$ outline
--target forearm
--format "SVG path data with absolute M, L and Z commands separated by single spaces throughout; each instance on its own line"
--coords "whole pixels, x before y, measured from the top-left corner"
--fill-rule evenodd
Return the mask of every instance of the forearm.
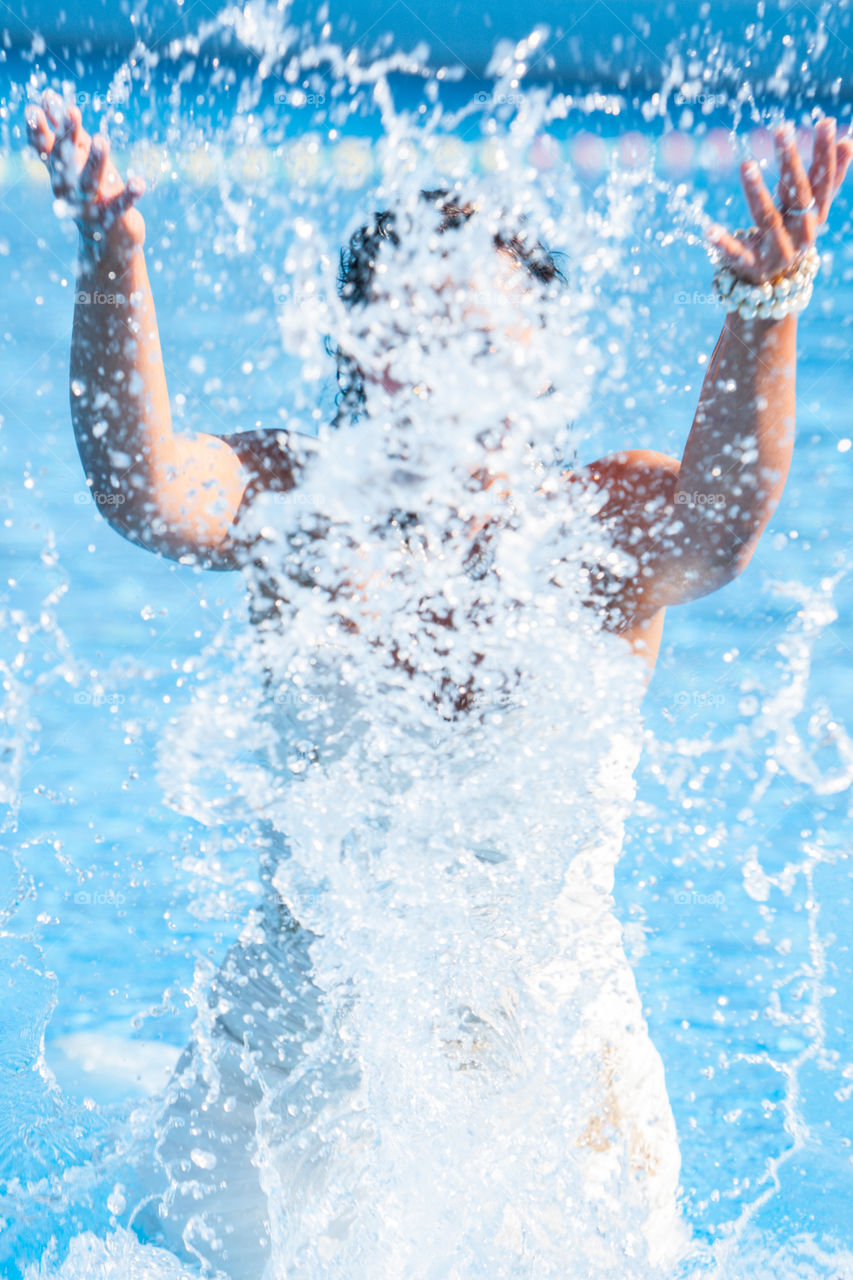
M 77 285 L 70 370 L 72 416 L 79 454 L 100 510 L 116 529 L 132 540 L 176 556 L 200 548 L 217 546 L 228 528 L 243 489 L 239 460 L 225 443 L 210 435 L 180 436 L 174 435 L 155 308 L 141 242 L 130 247 L 106 248 L 97 261 L 90 257 L 81 264 Z
M 749 559 L 782 494 L 791 463 L 795 432 L 796 316 L 792 314 L 781 320 L 744 319 L 736 313 L 729 313 L 707 372 L 694 421 L 681 459 L 676 494 L 677 516 L 684 526 L 683 542 L 689 539 L 700 557 L 723 574 L 742 568 Z
M 853 137 L 837 142 L 835 120 L 825 118 L 816 125 L 812 162 L 806 175 L 791 126 L 784 125 L 775 132 L 779 175 L 776 200 L 770 194 L 756 161 L 745 161 L 739 170 L 754 226 L 733 234 L 718 224 L 709 224 L 706 235 L 722 268 L 718 283 L 725 285 L 725 273 L 741 284 L 736 303 L 757 301 L 749 288 L 768 285 L 775 302 L 785 300 L 784 319 L 748 319 L 729 313 L 706 374 L 695 418 L 680 462 L 649 451 L 631 450 L 594 463 L 590 478 L 607 489 L 607 499 L 598 516 L 611 524 L 616 544 L 637 559 L 638 571 L 618 592 L 608 592 L 609 605 L 618 609 L 626 630 L 650 620 L 665 607 L 703 596 L 729 582 L 748 562 L 781 497 L 791 463 L 795 435 L 796 311 L 808 302 L 816 255 L 816 238 L 853 156 Z M 777 290 L 784 277 L 791 283 Z
M 81 459 L 101 512 L 125 536 L 171 558 L 200 557 L 203 562 L 229 567 L 228 535 L 243 498 L 248 476 L 238 452 L 220 437 L 201 433 L 191 436 L 173 434 L 155 310 L 143 253 L 145 226 L 135 202 L 144 194 L 144 183 L 136 176 L 124 183 L 110 157 L 109 139 L 85 132 L 79 107 L 66 105 L 58 95 L 46 91 L 41 106 L 27 109 L 28 138 L 48 168 L 54 195 L 71 211 L 85 242 L 78 275 L 71 358 L 71 413 Z
M 70 367 L 72 417 L 80 458 L 99 504 L 136 524 L 145 518 L 145 506 L 159 478 L 174 461 L 174 439 L 155 310 L 141 244 L 117 253 L 108 248 L 97 262 L 91 256 L 81 262 L 77 282 Z

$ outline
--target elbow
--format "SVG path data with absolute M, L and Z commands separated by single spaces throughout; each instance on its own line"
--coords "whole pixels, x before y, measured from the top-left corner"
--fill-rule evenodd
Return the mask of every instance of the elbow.
M 99 511 L 115 532 L 134 545 L 170 560 L 202 568 L 221 569 L 236 569 L 242 561 L 239 550 L 228 543 L 227 538 L 231 525 L 223 520 L 202 519 L 204 513 L 194 520 L 182 504 L 173 502 L 174 493 L 159 493 L 153 501 L 144 491 L 131 485 L 124 492 L 92 486 L 90 491 Z
M 110 525 L 115 523 L 122 524 L 128 497 L 124 493 L 111 489 L 102 488 L 90 482 L 89 491 L 99 513 Z
M 102 489 L 92 485 L 90 492 L 99 514 L 105 519 L 111 529 L 136 546 L 147 546 L 144 525 L 127 494 L 109 489 Z
M 702 598 L 723 588 L 736 578 L 745 566 L 746 560 L 734 548 L 728 553 L 719 548 L 714 554 L 680 555 L 670 562 L 669 571 L 661 578 L 658 603 L 662 605 L 675 605 Z
M 121 489 L 111 484 L 105 485 L 89 479 L 89 491 L 99 513 L 115 532 L 137 546 L 148 547 L 151 541 L 152 517 L 149 504 L 141 493 L 128 484 Z
M 725 579 L 724 584 L 737 578 L 745 569 L 751 560 L 755 547 L 755 543 L 741 542 L 728 550 L 720 570 Z
M 741 511 L 737 506 L 709 502 L 704 506 L 679 516 L 677 535 L 672 536 L 672 543 L 682 547 L 682 576 L 692 587 L 696 595 L 703 595 L 727 585 L 740 575 L 748 565 L 771 513 L 769 509 Z
M 719 590 L 728 585 L 742 573 L 751 558 L 754 548 L 742 543 L 717 547 L 712 555 L 703 556 L 690 567 L 689 575 L 692 580 L 692 592 L 697 598 Z
M 145 495 L 143 490 L 137 486 L 132 473 L 121 475 L 115 473 L 107 475 L 90 473 L 87 478 L 90 495 L 100 515 L 119 532 L 133 540 L 133 531 L 144 524 Z

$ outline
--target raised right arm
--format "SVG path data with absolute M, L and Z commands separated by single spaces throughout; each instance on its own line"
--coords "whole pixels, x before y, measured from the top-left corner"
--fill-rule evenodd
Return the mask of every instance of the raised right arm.
M 174 434 L 153 299 L 144 256 L 145 223 L 134 205 L 144 186 L 133 178 L 125 187 L 110 159 L 107 140 L 84 132 L 78 108 L 66 106 L 56 94 L 45 94 L 42 107 L 28 110 L 29 140 L 48 165 L 55 195 L 67 202 L 81 232 L 82 246 L 77 282 L 71 356 L 71 413 L 80 457 L 99 510 L 118 532 L 137 544 L 173 559 L 189 559 L 218 568 L 236 567 L 237 562 L 223 547 L 245 492 L 259 471 L 269 470 L 268 454 L 274 450 L 277 487 L 290 488 L 295 482 L 287 456 L 275 443 L 281 432 L 250 433 L 243 444 L 204 433 L 188 436 Z M 253 454 L 263 454 L 260 467 L 252 467 Z

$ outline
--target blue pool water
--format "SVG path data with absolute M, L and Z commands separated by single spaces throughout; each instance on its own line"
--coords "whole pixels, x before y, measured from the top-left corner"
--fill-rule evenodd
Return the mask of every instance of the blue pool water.
M 122 1139 L 137 1130 L 193 1025 L 191 990 L 199 961 L 218 964 L 258 896 L 256 854 L 240 838 L 227 766 L 221 775 L 221 823 L 167 807 L 163 741 L 195 688 L 215 686 L 230 664 L 229 641 L 248 625 L 241 577 L 162 562 L 119 538 L 101 518 L 85 489 L 66 407 L 75 242 L 53 215 L 48 186 L 22 150 L 20 102 L 29 64 L 8 61 L 0 170 L 0 295 L 8 300 L 0 349 L 4 538 L 0 649 L 4 697 L 2 774 L 0 1073 L 0 1258 L 6 1275 L 53 1275 L 86 1231 L 105 1241 L 126 1225 Z M 653 1040 L 661 1054 L 682 1149 L 682 1208 L 699 1248 L 683 1274 L 853 1276 L 853 1055 L 853 958 L 849 944 L 853 681 L 850 352 L 853 264 L 849 187 L 834 208 L 815 299 L 800 326 L 798 443 L 785 495 L 746 573 L 720 593 L 669 611 L 659 663 L 644 703 L 647 738 L 614 894 Z M 367 108 L 330 140 L 306 109 L 257 128 L 225 86 L 202 88 L 199 67 L 187 74 L 180 106 L 166 100 L 180 57 L 148 95 L 136 86 L 113 128 L 120 156 L 148 170 L 148 255 L 172 400 L 179 425 L 215 433 L 294 420 L 311 430 L 314 404 L 330 405 L 330 366 L 306 386 L 300 359 L 285 350 L 293 208 L 322 216 L 330 244 L 370 198 L 379 123 Z M 730 112 L 654 119 L 629 104 L 615 114 L 587 103 L 540 143 L 526 181 L 548 183 L 553 166 L 575 166 L 584 208 L 621 207 L 625 220 L 606 231 L 619 254 L 590 321 L 603 362 L 580 429 L 586 461 L 624 445 L 680 455 L 722 316 L 710 301 L 709 266 L 684 202 L 697 197 L 712 215 L 736 226 L 745 218 L 735 169 L 722 146 Z M 488 171 L 490 136 L 469 120 L 449 130 L 443 178 Z M 764 146 L 764 118 L 740 122 L 742 145 Z M 80 94 L 103 93 L 110 76 L 82 69 Z M 646 171 L 607 197 L 639 148 Z M 558 219 L 552 244 L 571 253 L 572 228 Z M 483 90 L 466 80 L 452 88 L 454 104 Z M 68 1274 L 131 1274 L 94 1262 Z M 663 138 L 675 126 L 684 145 L 676 154 Z M 827 104 L 846 123 L 850 108 Z M 202 142 L 220 148 L 208 164 Z

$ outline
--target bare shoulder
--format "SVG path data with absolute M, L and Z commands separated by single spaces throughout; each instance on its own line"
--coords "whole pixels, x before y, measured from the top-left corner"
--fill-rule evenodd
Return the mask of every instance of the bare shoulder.
M 567 484 L 581 483 L 603 493 L 606 498 L 597 513 L 597 519 L 606 527 L 613 546 L 630 554 L 638 563 L 637 577 L 623 581 L 617 595 L 622 614 L 631 624 L 647 621 L 661 606 L 679 602 L 678 592 L 670 590 L 674 566 L 677 574 L 681 554 L 675 535 L 680 462 L 668 455 L 653 450 L 624 450 L 606 456 L 566 475 Z M 599 577 L 606 579 L 607 575 L 603 570 Z
M 638 577 L 626 581 L 617 589 L 606 570 L 596 575 L 607 589 L 606 604 L 607 625 L 619 634 L 647 663 L 650 675 L 658 656 L 665 617 L 665 605 L 671 602 L 668 593 L 657 590 L 660 567 L 657 563 L 660 549 L 661 531 L 670 517 L 675 503 L 680 465 L 677 459 L 658 451 L 637 449 L 614 452 L 584 466 L 562 473 L 567 484 L 580 483 L 607 495 L 597 517 L 610 528 L 615 543 L 636 557 L 640 567 Z
M 219 437 L 235 452 L 250 478 L 246 489 L 256 493 L 259 489 L 282 491 L 295 487 L 304 451 L 302 442 L 307 438 L 285 430 L 266 428 L 225 434 Z
M 206 567 L 216 569 L 242 568 L 252 557 L 253 542 L 241 526 L 248 511 L 259 496 L 265 493 L 282 493 L 295 489 L 299 484 L 303 467 L 315 449 L 316 443 L 313 438 L 281 429 L 268 428 L 250 430 L 219 435 L 216 439 L 230 448 L 240 462 L 244 480 L 242 495 L 226 535 L 216 549 L 208 554 L 205 561 Z
M 617 515 L 620 509 L 629 510 L 633 513 L 654 498 L 663 503 L 672 503 L 676 491 L 680 464 L 677 459 L 658 451 L 637 449 L 616 451 L 584 466 L 563 473 L 565 481 L 585 483 L 607 491 L 608 501 L 602 513 L 606 516 Z

